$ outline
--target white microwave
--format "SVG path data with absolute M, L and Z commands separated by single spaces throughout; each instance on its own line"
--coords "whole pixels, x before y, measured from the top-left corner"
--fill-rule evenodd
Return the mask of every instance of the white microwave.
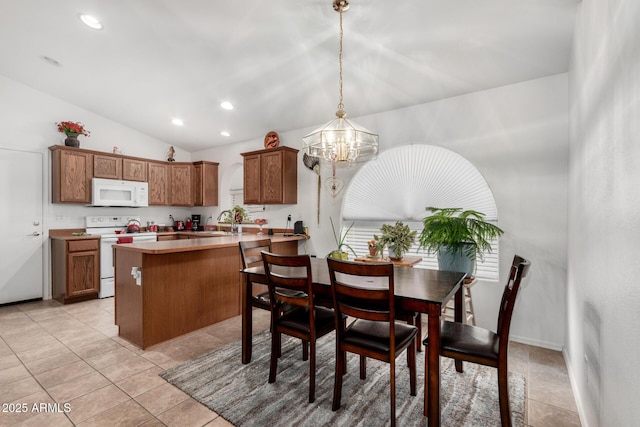
M 127 181 L 97 178 L 92 178 L 92 206 L 111 206 L 134 207 L 148 207 L 148 183 L 144 182 Z

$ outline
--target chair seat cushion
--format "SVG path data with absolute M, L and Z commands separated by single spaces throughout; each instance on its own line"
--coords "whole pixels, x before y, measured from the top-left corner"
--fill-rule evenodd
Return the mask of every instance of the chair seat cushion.
M 377 352 L 386 353 L 390 353 L 390 331 L 388 322 L 377 322 L 361 319 L 356 319 L 345 331 L 343 337 L 343 343 L 364 347 Z M 395 323 L 395 339 L 396 349 L 402 349 L 408 346 L 415 337 L 417 333 L 417 329 L 415 326 Z
M 258 307 L 266 310 L 270 310 L 270 302 L 269 291 L 258 294 L 252 296 L 251 299 L 252 306 Z
M 441 354 L 446 355 L 456 353 L 495 362 L 497 363 L 499 350 L 499 336 L 492 331 L 482 328 L 457 322 L 441 321 Z M 424 344 L 428 346 L 428 338 L 424 340 Z
M 283 314 L 278 321 L 278 325 L 305 333 L 310 333 L 309 316 L 308 309 L 299 307 Z M 316 333 L 319 334 L 322 332 L 328 332 L 334 329 L 335 324 L 334 311 L 323 307 L 315 307 L 316 313 L 315 319 L 316 327 Z

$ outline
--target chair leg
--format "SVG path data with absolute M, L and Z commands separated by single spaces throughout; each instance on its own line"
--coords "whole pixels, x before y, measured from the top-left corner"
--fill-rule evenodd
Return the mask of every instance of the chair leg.
M 390 419 L 391 427 L 395 427 L 396 423 L 396 406 L 395 399 L 396 401 L 395 371 L 395 357 L 392 356 L 390 362 Z M 415 352 L 415 348 L 411 347 L 411 351 Z
M 364 356 L 360 356 L 360 379 L 366 379 L 366 357 Z
M 339 409 L 341 404 L 341 394 L 343 378 L 344 370 L 344 362 L 346 358 L 346 352 L 341 351 L 338 347 L 338 345 L 336 342 L 336 360 L 334 382 L 334 391 L 333 396 L 332 411 L 335 411 Z
M 278 354 L 280 353 L 280 333 L 274 331 L 272 334 L 272 341 L 270 362 L 269 383 L 274 383 L 276 379 L 277 365 Z
M 310 349 L 309 372 L 309 376 L 310 380 L 309 387 L 309 403 L 313 403 L 315 399 L 315 381 L 316 361 L 315 356 L 316 358 L 316 341 L 311 339 L 310 344 Z
M 455 359 L 454 363 L 457 372 L 462 373 L 463 371 L 463 364 L 462 360 Z
M 430 369 L 428 348 L 425 344 L 425 363 L 424 386 L 424 401 L 423 416 L 428 416 L 428 403 L 429 396 L 428 391 L 429 387 Z
M 409 357 L 410 382 L 410 396 L 416 396 L 416 358 L 414 346 L 415 346 L 415 341 L 407 350 Z
M 304 340 L 302 340 L 302 350 L 303 354 L 302 355 L 302 359 L 303 361 L 307 361 L 309 357 L 308 341 Z
M 422 350 L 422 326 L 421 313 L 418 312 L 416 318 L 416 325 L 418 329 L 418 333 L 416 339 L 416 350 L 419 352 L 423 351 Z
M 508 370 L 506 364 L 498 366 L 498 376 L 499 398 L 500 409 L 502 426 L 511 426 L 511 416 L 509 400 Z

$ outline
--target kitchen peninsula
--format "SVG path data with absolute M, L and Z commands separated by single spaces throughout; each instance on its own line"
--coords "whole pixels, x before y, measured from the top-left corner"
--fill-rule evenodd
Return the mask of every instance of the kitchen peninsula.
M 255 234 L 231 235 L 208 233 L 207 237 L 192 239 L 114 245 L 115 286 L 115 322 L 119 327 L 119 335 L 142 349 L 240 314 L 241 308 L 242 277 L 240 272 L 242 265 L 239 245 L 240 241 L 264 238 Z M 298 244 L 305 236 L 285 236 L 277 234 L 271 236 L 273 252 L 284 254 L 298 254 Z

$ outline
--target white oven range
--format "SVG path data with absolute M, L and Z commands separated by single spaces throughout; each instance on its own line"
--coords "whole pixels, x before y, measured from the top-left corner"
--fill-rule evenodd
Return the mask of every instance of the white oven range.
M 153 232 L 126 233 L 127 227 L 130 221 L 136 220 L 140 223 L 140 218 L 136 216 L 87 216 L 85 219 L 86 232 L 90 234 L 100 236 L 100 285 L 99 298 L 114 297 L 115 290 L 113 258 L 113 245 L 118 244 L 149 242 L 157 240 L 157 233 Z

